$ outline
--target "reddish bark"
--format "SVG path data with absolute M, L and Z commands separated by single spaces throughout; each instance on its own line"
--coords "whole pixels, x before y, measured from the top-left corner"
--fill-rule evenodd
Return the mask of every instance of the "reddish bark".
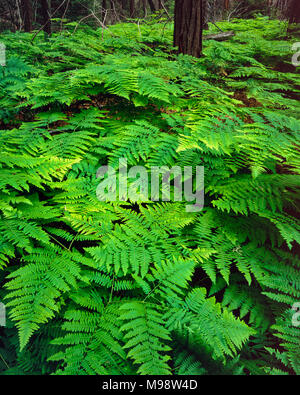
M 179 47 L 179 53 L 188 54 L 196 57 L 200 57 L 202 52 L 202 40 L 204 19 L 203 4 L 203 0 L 175 0 L 175 15 L 174 38 L 174 46 Z

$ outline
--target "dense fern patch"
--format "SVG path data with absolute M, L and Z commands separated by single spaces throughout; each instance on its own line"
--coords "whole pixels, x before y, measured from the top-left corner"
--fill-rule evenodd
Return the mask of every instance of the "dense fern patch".
M 294 303 L 300 302 L 299 260 L 296 252 L 300 241 L 299 202 L 299 93 L 300 79 L 291 63 L 291 38 L 286 40 L 285 24 L 263 18 L 248 21 L 238 20 L 219 24 L 222 28 L 236 31 L 236 36 L 227 42 L 206 41 L 202 59 L 175 55 L 171 43 L 171 25 L 131 24 L 114 25 L 106 31 L 69 27 L 63 33 L 55 34 L 47 41 L 40 35 L 4 33 L 0 37 L 8 49 L 7 66 L 0 69 L 0 142 L 1 146 L 0 217 L 0 298 L 8 308 L 7 326 L 0 329 L 0 371 L 7 374 L 300 374 L 299 350 L 300 330 L 292 321 Z M 186 213 L 186 202 L 152 202 L 148 201 L 102 202 L 97 199 L 97 169 L 104 164 L 118 168 L 118 159 L 126 157 L 129 165 L 158 166 L 205 166 L 205 207 L 201 213 Z

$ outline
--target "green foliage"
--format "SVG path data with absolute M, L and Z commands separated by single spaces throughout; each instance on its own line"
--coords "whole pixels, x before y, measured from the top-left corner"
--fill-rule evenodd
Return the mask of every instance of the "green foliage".
M 299 261 L 296 255 L 300 237 L 299 208 L 299 75 L 288 65 L 292 55 L 281 23 L 263 18 L 219 23 L 222 28 L 236 31 L 236 36 L 227 42 L 205 41 L 204 57 L 200 59 L 174 54 L 171 38 L 172 26 L 159 24 L 117 24 L 104 31 L 80 28 L 55 34 L 46 41 L 39 34 L 32 43 L 30 34 L 2 34 L 0 38 L 8 48 L 8 63 L 0 72 L 0 142 L 1 146 L 0 217 L 0 299 L 8 306 L 7 328 L 0 328 L 0 370 L 2 374 L 59 374 L 94 375 L 123 374 L 299 374 L 299 328 L 292 325 L 292 305 L 300 300 Z M 129 166 L 193 166 L 205 166 L 205 207 L 201 213 L 187 213 L 186 202 L 151 202 L 142 196 L 135 201 L 104 202 L 97 199 L 97 170 L 106 164 L 118 168 L 120 158 L 126 158 Z

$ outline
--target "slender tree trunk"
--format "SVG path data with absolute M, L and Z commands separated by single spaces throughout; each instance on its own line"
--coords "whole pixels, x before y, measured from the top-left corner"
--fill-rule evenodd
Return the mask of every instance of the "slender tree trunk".
M 153 0 L 148 0 L 149 5 L 152 13 L 154 13 L 156 10 L 155 4 L 154 4 Z
M 21 5 L 20 1 L 16 1 L 16 10 L 15 8 L 16 19 L 18 20 L 18 24 L 20 31 L 23 27 L 23 22 L 22 17 L 21 13 L 22 15 Z
M 42 17 L 43 30 L 49 35 L 51 34 L 51 15 L 50 11 L 49 2 L 48 0 L 40 0 Z
M 8 2 L 6 2 L 9 12 L 10 16 L 12 31 L 14 31 L 14 32 L 18 30 L 19 26 L 18 27 L 18 22 L 16 17 L 15 6 L 15 4 L 13 8 L 12 5 Z
M 144 17 L 148 16 L 147 15 L 147 0 L 142 0 L 142 4 L 144 12 Z
M 208 2 L 208 1 L 209 0 L 202 0 L 202 14 L 203 24 L 202 26 L 203 30 L 208 30 L 209 28 L 208 22 L 209 22 Z
M 101 12 L 102 18 L 102 22 L 106 22 L 107 10 L 107 0 L 102 0 L 102 14 Z
M 130 17 L 133 17 L 135 10 L 135 2 L 134 0 L 130 0 Z
M 164 8 L 161 0 L 158 0 L 158 9 L 163 9 Z
M 179 47 L 179 53 L 188 54 L 196 57 L 200 57 L 202 52 L 203 17 L 203 0 L 175 0 L 175 15 L 174 38 L 174 46 Z
M 121 6 L 123 10 L 126 10 L 127 8 L 127 0 L 121 0 Z
M 32 6 L 31 0 L 21 0 L 22 14 L 23 21 L 24 25 L 24 28 L 25 32 L 31 32 L 32 30 L 33 11 Z

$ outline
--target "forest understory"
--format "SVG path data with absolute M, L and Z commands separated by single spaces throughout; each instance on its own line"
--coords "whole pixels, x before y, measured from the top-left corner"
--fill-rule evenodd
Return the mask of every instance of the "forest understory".
M 0 42 L 6 45 L 6 65 L 0 69 L 0 302 L 4 303 L 7 314 L 5 326 L 0 327 L 0 375 L 57 375 L 298 375 L 300 371 L 300 328 L 297 320 L 300 300 L 299 253 L 300 231 L 299 211 L 300 87 L 299 67 L 292 65 L 292 44 L 300 40 L 299 29 L 288 30 L 285 21 L 259 16 L 252 19 L 234 19 L 210 25 L 203 35 L 232 31 L 235 35 L 224 41 L 204 40 L 201 58 L 178 54 L 173 46 L 173 23 L 155 18 L 138 23 L 120 23 L 97 29 L 75 22 L 58 22 L 63 27 L 48 38 L 43 32 L 2 32 Z M 97 196 L 98 168 L 108 165 L 117 170 L 121 158 L 131 166 L 179 168 L 205 166 L 204 207 L 201 212 L 186 212 L 187 201 L 154 202 L 144 197 L 122 201 L 101 201 Z

